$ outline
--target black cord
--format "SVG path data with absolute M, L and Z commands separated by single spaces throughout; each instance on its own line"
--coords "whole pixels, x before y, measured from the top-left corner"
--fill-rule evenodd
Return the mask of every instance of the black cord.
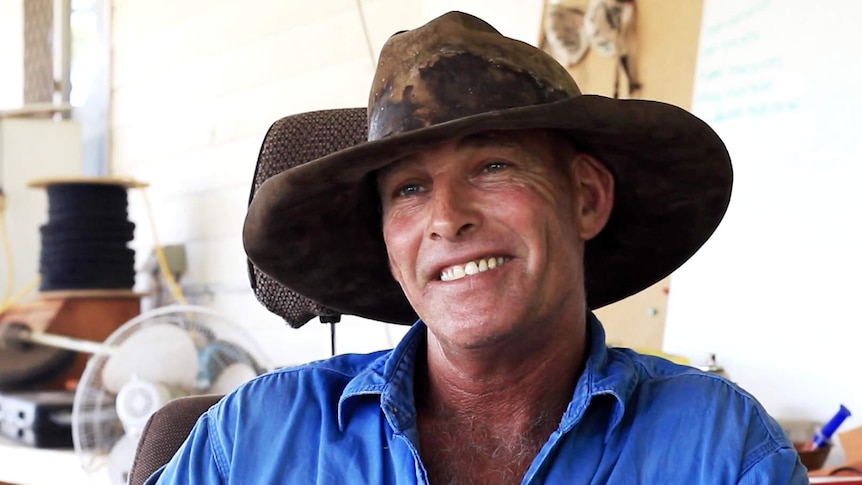
M 336 329 L 335 324 L 340 322 L 341 314 L 332 314 L 330 315 L 321 315 L 319 316 L 321 323 L 326 323 L 330 324 L 330 334 L 331 354 L 332 356 L 336 355 Z

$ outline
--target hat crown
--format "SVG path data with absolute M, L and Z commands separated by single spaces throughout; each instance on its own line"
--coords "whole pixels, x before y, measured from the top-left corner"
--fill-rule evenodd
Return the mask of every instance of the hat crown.
M 474 115 L 512 108 L 549 103 L 580 95 L 580 91 L 569 73 L 549 55 L 526 43 L 506 37 L 481 19 L 461 12 L 450 12 L 416 29 L 395 34 L 383 46 L 369 97 L 368 116 L 368 137 L 370 141 Z

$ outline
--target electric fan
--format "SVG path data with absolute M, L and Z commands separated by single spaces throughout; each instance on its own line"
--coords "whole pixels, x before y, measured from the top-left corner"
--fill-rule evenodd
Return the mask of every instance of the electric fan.
M 84 469 L 92 477 L 104 478 L 106 472 L 111 484 L 126 484 L 141 433 L 149 417 L 169 400 L 177 397 L 204 394 L 223 394 L 267 370 L 261 363 L 262 354 L 245 331 L 208 308 L 190 305 L 175 305 L 160 308 L 144 313 L 124 324 L 111 334 L 89 359 L 74 396 L 72 416 L 72 436 L 75 451 Z

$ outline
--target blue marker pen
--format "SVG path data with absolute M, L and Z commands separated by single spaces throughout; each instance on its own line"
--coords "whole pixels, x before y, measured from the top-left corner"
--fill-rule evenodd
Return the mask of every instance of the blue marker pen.
M 827 444 L 836 430 L 842 424 L 845 419 L 851 415 L 850 411 L 842 404 L 836 414 L 820 429 L 813 436 L 806 449 L 811 450 L 817 449 Z

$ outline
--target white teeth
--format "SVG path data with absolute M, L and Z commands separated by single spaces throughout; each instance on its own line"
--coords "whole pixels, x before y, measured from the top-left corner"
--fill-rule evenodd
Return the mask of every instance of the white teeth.
M 487 257 L 489 258 L 470 261 L 463 265 L 454 265 L 442 271 L 440 278 L 443 281 L 451 281 L 460 279 L 466 276 L 472 275 L 489 270 L 501 265 L 509 259 L 502 257 Z

